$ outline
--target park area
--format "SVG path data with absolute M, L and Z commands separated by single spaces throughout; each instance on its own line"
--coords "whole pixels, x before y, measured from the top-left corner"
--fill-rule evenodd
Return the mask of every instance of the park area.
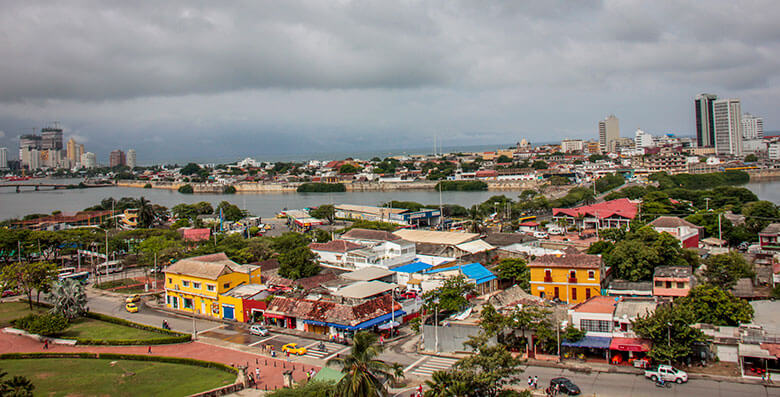
M 19 375 L 27 377 L 35 386 L 34 395 L 59 396 L 90 395 L 135 396 L 183 396 L 231 384 L 235 381 L 235 375 L 218 369 L 191 365 L 146 361 L 79 358 L 37 358 L 35 359 L 12 359 L 0 360 L 0 369 L 7 372 L 10 377 Z
M 160 278 L 154 279 L 150 277 L 137 277 L 133 278 L 125 278 L 101 282 L 93 286 L 98 289 L 125 294 L 135 294 L 156 291 L 161 291 L 164 284 L 164 279 Z M 153 281 L 157 281 L 157 290 L 151 289 Z M 146 290 L 145 285 L 148 284 L 150 289 Z

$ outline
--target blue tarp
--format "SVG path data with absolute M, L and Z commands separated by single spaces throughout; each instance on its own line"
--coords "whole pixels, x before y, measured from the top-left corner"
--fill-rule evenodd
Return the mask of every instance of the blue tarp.
M 610 346 L 612 338 L 608 337 L 585 336 L 584 338 L 576 342 L 572 342 L 565 340 L 561 342 L 561 346 L 576 347 L 589 348 L 608 349 Z
M 395 268 L 390 270 L 401 273 L 414 273 L 429 269 L 433 266 L 423 262 L 418 261 L 412 263 Z
M 309 324 L 321 326 L 329 326 L 334 328 L 347 330 L 354 331 L 369 328 L 373 326 L 392 319 L 394 316 L 397 320 L 404 316 L 406 312 L 402 310 L 397 310 L 394 315 L 390 313 L 386 314 L 364 322 L 359 324 L 355 326 L 351 326 L 340 324 L 319 321 L 313 320 L 308 320 L 304 319 L 303 321 L 305 324 Z
M 471 264 L 451 266 L 452 267 L 428 270 L 426 273 L 432 274 L 444 271 L 450 271 L 460 269 L 463 274 L 470 279 L 474 280 L 476 284 L 481 284 L 493 280 L 497 278 L 494 274 L 479 263 L 471 263 Z

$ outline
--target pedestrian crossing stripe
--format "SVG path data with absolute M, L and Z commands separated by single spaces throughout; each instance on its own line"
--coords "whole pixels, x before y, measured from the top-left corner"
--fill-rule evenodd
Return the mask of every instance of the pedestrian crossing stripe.
M 421 363 L 411 370 L 411 374 L 426 376 L 431 376 L 435 372 L 449 369 L 458 361 L 457 359 L 441 357 L 430 357 Z
M 325 351 L 318 349 L 319 343 L 317 343 L 307 348 L 307 353 L 303 356 L 319 359 L 326 357 L 344 348 L 346 346 L 339 344 L 327 342 L 324 343 Z

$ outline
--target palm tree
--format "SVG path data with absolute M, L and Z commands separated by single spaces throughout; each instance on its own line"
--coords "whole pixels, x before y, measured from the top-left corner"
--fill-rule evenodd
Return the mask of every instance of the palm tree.
M 3 380 L 2 379 L 8 374 L 4 371 L 0 371 L 0 379 L 2 382 L 0 384 L 0 395 L 4 396 L 23 397 L 32 397 L 35 386 L 28 378 L 21 376 L 15 376 L 11 379 Z
M 154 209 L 150 202 L 143 197 L 140 197 L 138 201 L 138 226 L 142 228 L 147 228 L 153 224 L 154 218 Z
M 426 380 L 425 382 L 428 389 L 425 393 L 425 397 L 463 397 L 468 396 L 475 391 L 470 383 L 458 376 L 459 373 L 451 371 L 437 371 L 432 374 L 432 380 Z
M 471 223 L 471 232 L 476 233 L 480 233 L 481 228 L 481 224 L 482 218 L 479 209 L 475 204 L 469 210 L 469 219 Z
M 377 335 L 364 331 L 355 334 L 352 347 L 350 352 L 345 358 L 334 358 L 328 361 L 327 365 L 337 365 L 345 375 L 336 386 L 336 397 L 366 397 L 375 396 L 379 397 L 387 395 L 386 382 L 396 378 L 397 370 L 394 366 L 376 358 L 382 353 L 383 349 L 377 342 Z
M 49 295 L 49 299 L 53 303 L 53 307 L 52 311 L 60 314 L 67 319 L 72 320 L 80 316 L 87 311 L 86 307 L 87 301 L 87 297 L 82 284 L 76 280 L 70 279 L 65 279 L 53 284 L 52 289 Z

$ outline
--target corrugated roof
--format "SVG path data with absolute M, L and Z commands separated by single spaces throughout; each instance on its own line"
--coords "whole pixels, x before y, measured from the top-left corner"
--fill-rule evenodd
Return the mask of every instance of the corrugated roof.
M 341 235 L 341 238 L 347 240 L 362 240 L 385 241 L 392 241 L 399 240 L 402 238 L 391 233 L 386 231 L 380 230 L 363 229 L 359 228 L 354 228 Z
M 362 205 L 344 204 L 335 205 L 335 209 L 344 211 L 359 212 L 374 214 L 375 215 L 386 216 L 390 214 L 399 214 L 404 213 L 408 211 L 407 209 L 379 207 Z
M 394 273 L 384 268 L 372 266 L 371 267 L 367 267 L 354 271 L 343 274 L 340 276 L 349 280 L 364 281 L 368 281 L 375 280 L 389 276 Z
M 761 230 L 760 234 L 780 234 L 780 223 L 771 223 L 762 230 Z
M 377 295 L 391 290 L 397 286 L 396 284 L 377 281 L 360 281 L 340 289 L 333 294 L 335 295 L 350 298 L 362 299 Z
M 479 235 L 474 233 L 447 232 L 437 231 L 418 230 L 406 229 L 402 229 L 392 233 L 406 240 L 417 243 L 425 243 L 447 245 L 456 245 L 471 241 L 479 237 Z
M 637 205 L 626 198 L 622 198 L 586 206 L 571 208 L 553 208 L 553 216 L 563 214 L 575 217 L 581 215 L 598 217 L 599 218 L 607 218 L 615 215 L 630 219 L 634 219 L 637 214 Z
M 483 252 L 495 249 L 495 247 L 487 243 L 482 240 L 475 240 L 472 241 L 456 245 L 456 247 L 464 251 L 468 252 L 472 254 Z
M 415 273 L 423 271 L 429 269 L 434 266 L 429 264 L 419 261 L 391 269 L 392 271 L 400 273 Z
M 241 265 L 229 259 L 225 253 L 216 253 L 202 256 L 183 259 L 168 266 L 164 269 L 164 273 L 170 273 L 198 277 L 212 280 L 216 280 L 220 275 L 243 270 Z
M 447 271 L 457 270 L 459 269 L 464 275 L 470 279 L 475 280 L 476 284 L 481 284 L 485 282 L 490 281 L 497 278 L 494 274 L 479 263 L 470 263 L 472 264 L 459 265 L 430 269 L 425 273 L 432 274 Z
M 584 313 L 597 313 L 612 314 L 615 310 L 618 298 L 601 296 L 597 296 L 589 299 L 584 302 L 578 304 L 571 309 L 574 311 Z

